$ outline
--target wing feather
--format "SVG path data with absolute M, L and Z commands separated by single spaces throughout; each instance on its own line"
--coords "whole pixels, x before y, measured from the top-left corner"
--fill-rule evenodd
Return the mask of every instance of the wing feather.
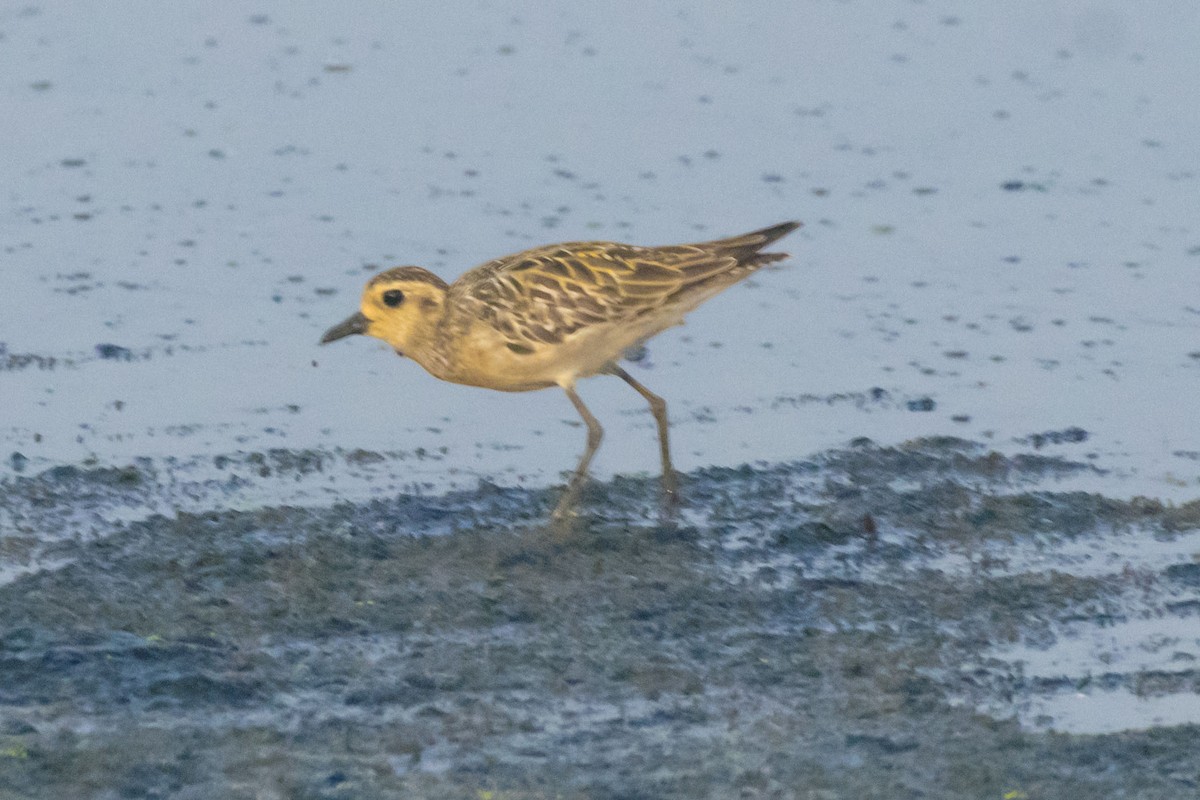
M 787 256 L 757 252 L 764 246 L 797 227 L 793 222 L 725 240 L 686 245 L 647 247 L 608 242 L 579 242 L 546 246 L 499 258 L 469 271 L 450 287 L 455 305 L 504 334 L 514 348 L 555 343 L 586 326 L 623 323 L 662 308 L 686 304 L 688 297 L 704 289 L 704 297 L 740 279 L 764 264 Z

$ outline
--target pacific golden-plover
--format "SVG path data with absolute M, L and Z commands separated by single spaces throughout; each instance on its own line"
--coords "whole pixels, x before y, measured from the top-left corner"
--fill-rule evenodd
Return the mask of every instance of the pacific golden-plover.
M 553 513 L 559 521 L 571 513 L 604 430 L 576 393 L 577 379 L 600 374 L 616 375 L 648 401 L 657 426 L 663 474 L 664 508 L 673 509 L 678 501 L 678 482 L 671 463 L 666 403 L 617 365 L 623 354 L 668 327 L 682 324 L 685 313 L 767 264 L 789 257 L 784 253 L 761 253 L 763 248 L 801 226 L 799 222 L 789 222 L 738 236 L 701 243 L 651 247 L 609 242 L 575 242 L 543 246 L 493 260 L 468 271 L 451 284 L 419 266 L 401 266 L 377 274 L 365 285 L 360 310 L 322 336 L 322 345 L 356 333 L 379 338 L 441 380 L 510 392 L 561 386 L 587 426 L 586 448 Z

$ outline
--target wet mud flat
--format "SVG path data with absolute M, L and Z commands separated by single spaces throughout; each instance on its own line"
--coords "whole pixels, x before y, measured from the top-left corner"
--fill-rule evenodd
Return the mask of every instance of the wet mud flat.
M 1137 709 L 1195 704 L 1200 685 L 1200 505 L 1119 500 L 1064 488 L 1093 466 L 1041 453 L 1008 457 L 957 439 L 926 439 L 891 448 L 865 442 L 788 465 L 705 470 L 684 477 L 689 509 L 677 527 L 656 523 L 656 480 L 621 478 L 591 487 L 576 532 L 564 542 L 541 524 L 555 494 L 482 485 L 478 491 L 327 506 L 182 513 L 107 523 L 56 540 L 40 557 L 51 567 L 20 574 L 0 589 L 0 798 L 683 798 L 1185 798 L 1200 795 L 1196 717 L 1157 723 Z M 149 490 L 134 467 L 19 478 L 3 485 L 14 547 L 42 524 L 71 525 L 62 509 Z M 1098 720 L 1055 718 L 1052 710 L 1077 699 L 1097 702 Z

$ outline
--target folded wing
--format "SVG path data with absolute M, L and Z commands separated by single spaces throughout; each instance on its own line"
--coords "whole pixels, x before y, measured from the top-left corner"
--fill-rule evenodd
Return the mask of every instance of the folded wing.
M 660 310 L 665 314 L 673 305 L 688 306 L 690 299 L 700 300 L 739 280 L 765 264 L 788 257 L 783 253 L 759 253 L 762 248 L 800 226 L 796 223 L 787 223 L 735 237 L 703 243 L 657 247 L 645 247 L 609 242 L 576 242 L 536 248 L 486 263 L 466 274 L 450 290 L 462 304 L 471 306 L 475 315 L 504 334 L 515 347 L 555 344 L 585 326 L 625 323 Z

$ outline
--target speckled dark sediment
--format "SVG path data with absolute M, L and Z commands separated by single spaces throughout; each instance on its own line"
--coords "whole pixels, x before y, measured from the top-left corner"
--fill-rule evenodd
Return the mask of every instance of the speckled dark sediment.
M 1160 615 L 1194 618 L 1200 605 L 1191 563 L 1098 576 L 1074 575 L 1061 549 L 1113 536 L 1164 542 L 1195 535 L 1200 507 L 1122 501 L 1046 487 L 1091 467 L 1037 455 L 1009 458 L 950 438 L 885 449 L 866 443 L 810 461 L 764 469 L 710 469 L 686 476 L 690 523 L 674 530 L 654 525 L 655 480 L 623 479 L 593 487 L 577 537 L 561 544 L 538 524 L 554 495 L 484 486 L 477 492 L 312 509 L 272 508 L 159 517 L 118 527 L 92 542 L 64 543 L 51 555 L 71 562 L 56 570 L 26 575 L 0 589 L 0 798 L 90 797 L 513 798 L 611 798 L 1186 797 L 1200 786 L 1194 725 L 1101 735 L 1052 734 L 1006 719 L 1031 697 L 1065 687 L 1029 679 L 991 653 L 1011 642 L 1051 642 L 1064 625 Z M 0 507 L 32 524 L 91 483 L 98 498 L 147 489 L 136 468 L 22 478 L 4 485 Z M 1184 699 L 1198 688 L 1193 649 L 1173 675 L 1151 674 L 1123 662 L 1096 663 L 1085 691 L 1120 688 Z M 942 572 L 935 561 L 946 553 L 975 553 L 974 569 Z M 1001 559 L 1044 555 L 1048 569 L 1017 569 Z

